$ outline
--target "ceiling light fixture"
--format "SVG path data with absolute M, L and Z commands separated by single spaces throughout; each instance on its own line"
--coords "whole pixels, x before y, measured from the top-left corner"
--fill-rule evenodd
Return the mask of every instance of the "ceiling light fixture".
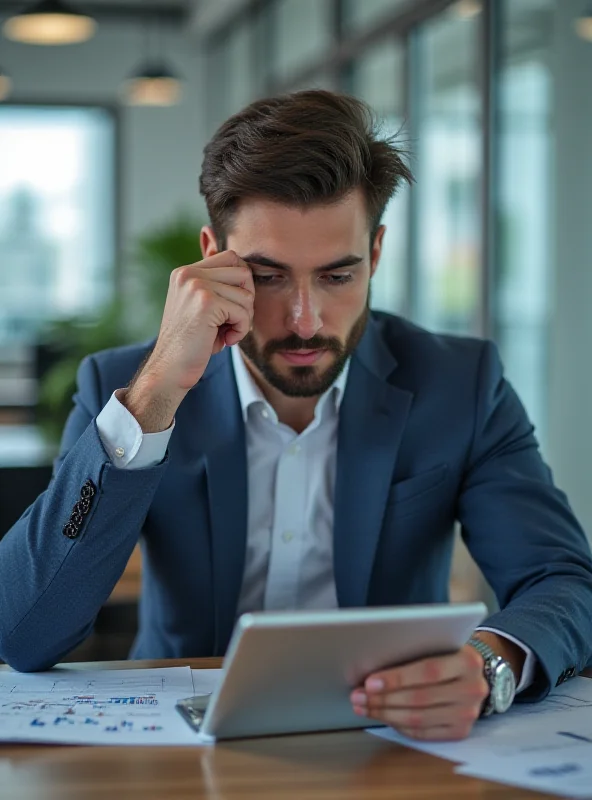
M 478 0 L 458 0 L 453 4 L 452 8 L 455 14 L 462 19 L 468 20 L 478 15 L 482 10 L 482 3 Z
M 587 11 L 582 13 L 575 21 L 575 28 L 577 33 L 582 39 L 592 42 L 592 8 L 589 8 Z
M 163 63 L 155 62 L 147 62 L 129 77 L 123 86 L 127 102 L 131 105 L 160 106 L 169 106 L 178 103 L 181 97 L 182 89 L 181 80 L 177 74 Z
M 71 7 L 65 0 L 40 0 L 20 13 L 9 18 L 4 24 L 3 31 L 8 38 L 22 43 L 42 45 L 59 45 L 85 42 L 93 36 L 96 28 L 95 20 Z
M 182 79 L 171 66 L 167 64 L 162 54 L 163 49 L 162 42 L 163 31 L 156 20 L 154 27 L 158 36 L 156 54 L 152 53 L 150 37 L 150 25 L 147 26 L 146 33 L 145 59 L 141 66 L 125 81 L 122 88 L 125 101 L 130 105 L 147 106 L 170 106 L 176 104 L 180 101 L 182 92 Z
M 9 76 L 0 68 L 0 101 L 4 100 L 9 96 L 12 86 L 12 82 Z

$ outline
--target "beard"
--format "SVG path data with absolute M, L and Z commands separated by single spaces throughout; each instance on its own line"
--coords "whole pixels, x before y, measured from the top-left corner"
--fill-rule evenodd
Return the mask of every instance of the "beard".
M 293 334 L 281 340 L 269 340 L 262 349 L 257 345 L 252 332 L 248 333 L 239 344 L 242 351 L 271 386 L 290 397 L 312 397 L 321 395 L 328 390 L 343 370 L 347 361 L 359 343 L 365 330 L 369 315 L 369 299 L 363 312 L 354 323 L 344 343 L 335 337 L 316 336 L 305 340 Z M 334 354 L 333 363 L 320 373 L 316 366 L 291 366 L 287 373 L 280 372 L 273 366 L 272 357 L 275 353 L 286 351 L 295 351 L 300 349 L 313 350 L 325 350 Z

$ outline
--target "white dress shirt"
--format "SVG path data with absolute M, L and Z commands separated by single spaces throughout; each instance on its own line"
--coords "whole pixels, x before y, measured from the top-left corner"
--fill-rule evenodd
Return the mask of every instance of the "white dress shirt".
M 333 567 L 333 512 L 339 412 L 349 369 L 349 362 L 336 381 L 319 399 L 311 424 L 300 434 L 281 422 L 248 371 L 238 346 L 232 346 L 231 353 L 240 403 L 245 423 L 248 472 L 248 521 L 245 566 L 237 613 L 256 610 L 337 608 L 337 599 Z M 164 432 L 144 434 L 135 418 L 119 401 L 115 392 L 95 421 L 103 444 L 115 467 L 139 469 L 155 465 L 164 459 L 174 424 Z M 483 627 L 514 642 L 524 650 L 526 658 L 517 692 L 531 685 L 534 676 L 535 656 L 528 647 L 510 635 L 494 629 Z

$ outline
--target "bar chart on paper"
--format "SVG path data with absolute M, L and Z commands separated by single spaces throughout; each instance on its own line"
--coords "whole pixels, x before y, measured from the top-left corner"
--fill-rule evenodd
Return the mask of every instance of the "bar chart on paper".
M 176 744 L 197 744 L 196 735 L 182 719 L 174 707 L 177 701 L 194 693 L 194 682 L 189 667 L 171 667 L 158 669 L 106 671 L 65 670 L 58 669 L 39 674 L 0 673 L 0 741 L 25 741 L 84 744 Z

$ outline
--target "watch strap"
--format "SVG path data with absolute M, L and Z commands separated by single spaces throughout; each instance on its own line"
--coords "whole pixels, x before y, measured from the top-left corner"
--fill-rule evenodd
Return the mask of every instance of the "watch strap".
M 491 715 L 494 710 L 494 705 L 492 696 L 495 674 L 492 665 L 497 664 L 501 657 L 496 654 L 491 647 L 481 640 L 475 637 L 471 637 L 467 642 L 484 658 L 484 675 L 489 687 L 489 694 L 483 703 L 480 716 L 485 717 Z

